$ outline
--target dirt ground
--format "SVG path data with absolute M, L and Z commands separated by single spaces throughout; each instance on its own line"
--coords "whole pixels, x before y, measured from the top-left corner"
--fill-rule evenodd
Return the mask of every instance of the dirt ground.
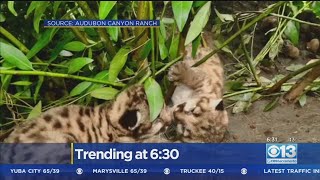
M 302 107 L 297 104 L 279 105 L 271 111 L 263 112 L 265 106 L 271 102 L 271 99 L 265 98 L 254 102 L 253 104 L 246 113 L 242 112 L 242 113 L 233 114 L 232 111 L 233 106 L 228 108 L 229 122 L 229 132 L 224 141 L 233 143 L 250 142 L 258 142 L 262 143 L 271 142 L 298 142 L 302 143 L 313 142 L 320 142 L 320 97 L 314 96 L 307 96 L 307 103 Z M 310 59 L 306 50 L 301 49 L 302 52 L 300 57 L 294 60 L 290 59 L 281 54 L 279 56 L 275 62 L 279 72 L 278 72 L 273 68 L 270 69 L 271 71 L 267 73 L 263 71 L 258 75 L 271 79 L 276 75 L 280 73 L 284 75 L 290 73 L 286 69 L 286 67 L 292 64 L 306 64 Z M 226 56 L 220 52 L 219 54 L 225 65 L 233 61 L 232 58 Z M 206 31 L 205 34 L 207 41 L 214 37 L 211 31 Z M 258 39 L 256 42 L 257 46 L 263 47 L 262 41 Z M 233 71 L 232 69 L 229 73 L 225 67 L 225 74 L 226 76 Z M 212 46 L 212 43 L 208 42 L 208 46 Z M 292 82 L 297 80 L 290 80 L 287 82 Z
M 280 105 L 271 111 L 263 112 L 264 107 L 271 101 L 266 100 L 262 100 L 255 102 L 247 113 L 232 114 L 231 109 L 228 110 L 229 120 L 229 134 L 228 142 L 259 142 L 263 143 L 267 142 L 268 137 L 279 142 L 290 142 L 290 138 L 296 142 L 320 142 L 320 99 L 316 98 L 308 97 L 308 103 L 302 108 L 297 105 Z
M 239 143 L 244 142 L 258 142 L 265 143 L 269 141 L 278 142 L 292 142 L 292 141 L 301 143 L 316 142 L 320 142 L 320 97 L 314 96 L 316 97 L 307 96 L 307 102 L 304 107 L 302 107 L 296 104 L 284 105 L 279 105 L 273 110 L 266 112 L 263 111 L 266 105 L 270 103 L 270 99 L 264 99 L 254 102 L 247 112 L 245 113 L 232 114 L 232 107 L 228 108 L 229 122 L 229 132 L 225 142 Z M 269 79 L 272 79 L 275 75 L 280 74 L 286 75 L 290 72 L 286 70 L 286 67 L 292 64 L 306 64 L 311 59 L 316 58 L 305 49 L 307 40 L 308 40 L 303 33 L 298 47 L 300 50 L 300 56 L 294 60 L 285 56 L 284 54 L 280 54 L 275 61 L 278 71 L 273 68 L 272 67 L 270 72 L 261 71 L 260 75 Z M 233 1 L 231 5 L 227 7 L 222 5 L 226 2 L 218 2 L 215 4 L 220 13 L 233 13 L 246 10 L 256 10 L 258 5 L 259 10 L 273 2 L 267 2 L 263 4 L 256 3 L 258 1 L 248 2 L 237 2 Z M 263 47 L 267 40 L 265 36 L 260 32 L 256 32 L 254 50 L 254 55 L 256 55 Z M 235 61 L 227 57 L 222 54 L 222 61 L 226 64 Z M 230 48 L 233 53 L 239 45 L 237 45 L 232 42 Z M 205 32 L 209 37 L 214 38 L 211 32 Z M 227 75 L 233 71 L 228 68 L 225 71 Z

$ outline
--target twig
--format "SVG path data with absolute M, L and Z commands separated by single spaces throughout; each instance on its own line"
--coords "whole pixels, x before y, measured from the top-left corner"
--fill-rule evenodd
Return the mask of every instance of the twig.
M 162 20 L 165 12 L 166 10 L 166 6 L 167 8 L 168 3 L 164 3 L 164 5 L 160 18 L 160 20 Z
M 73 32 L 81 42 L 87 45 L 89 45 L 89 44 L 88 40 L 84 37 L 83 33 L 81 33 L 79 28 L 71 27 L 71 29 Z M 77 11 L 79 7 L 77 4 L 74 8 L 73 8 L 60 18 L 61 19 L 72 19 L 73 15 L 72 17 L 73 13 L 77 12 Z
M 254 27 L 252 35 L 251 48 L 251 55 L 250 56 L 252 60 L 253 58 L 253 48 L 255 36 L 256 28 L 257 26 L 257 22 Z
M 109 85 L 117 87 L 124 87 L 124 84 L 122 83 L 112 82 L 95 79 L 81 76 L 66 74 L 49 72 L 39 71 L 28 71 L 10 70 L 0 70 L 0 74 L 4 74 L 19 75 L 27 75 L 46 76 L 53 77 L 64 78 L 75 79 L 80 80 L 97 83 Z
M 174 64 L 181 59 L 182 59 L 183 56 L 181 56 L 177 57 L 177 58 L 173 60 L 168 63 L 155 73 L 155 76 L 159 75 L 161 73 L 171 66 L 172 65 Z
M 173 60 L 168 63 L 155 73 L 155 76 L 157 76 L 163 72 L 172 65 L 184 57 L 182 56 L 181 56 L 177 57 L 177 58 Z M 143 77 L 139 80 L 139 83 L 143 83 L 146 79 L 152 75 L 152 74 L 149 69 L 145 76 Z
M 113 44 L 105 30 L 106 29 L 101 28 L 97 28 L 97 31 L 100 36 L 101 40 L 105 45 L 108 51 L 108 55 L 109 53 L 111 57 L 115 57 L 113 56 L 116 54 L 116 50 Z M 77 2 L 81 8 L 88 18 L 92 19 L 96 19 L 96 18 L 89 6 L 87 2 L 85 1 L 79 1 Z
M 155 76 L 155 64 L 157 61 L 158 54 L 156 54 L 156 50 L 158 53 L 158 48 L 155 47 L 157 47 L 156 44 L 156 40 L 157 42 L 156 38 L 159 36 L 157 36 L 155 31 L 152 27 L 150 30 L 150 32 L 152 45 L 151 54 L 151 71 L 153 79 Z M 150 19 L 154 19 L 153 14 L 153 2 L 151 1 L 149 1 L 149 17 Z M 158 32 L 160 32 L 159 30 Z
M 224 95 L 223 98 L 229 98 L 234 96 L 243 94 L 251 92 L 255 92 L 259 91 L 264 90 L 271 87 L 273 85 L 271 84 L 269 85 L 268 85 L 264 87 L 258 87 L 249 89 L 241 90 L 243 91 L 238 91 L 233 93 L 229 93 Z M 283 86 L 292 86 L 296 83 L 295 82 L 292 82 L 288 83 L 284 83 Z M 264 94 L 264 93 L 261 95 L 266 96 L 271 96 L 271 94 Z M 314 81 L 313 83 L 319 83 L 318 81 Z M 282 93 L 277 93 L 280 94 L 284 94 Z
M 223 98 L 227 98 L 242 94 L 248 93 L 251 92 L 255 92 L 261 90 L 265 89 L 263 88 L 265 87 L 258 87 L 256 88 L 248 89 L 232 93 L 224 95 Z
M 8 39 L 19 48 L 22 52 L 26 53 L 29 52 L 29 49 L 17 39 L 9 32 L 4 28 L 1 25 L 0 27 L 0 33 Z
M 284 22 L 282 23 L 279 22 L 279 23 L 278 27 L 276 31 L 265 46 L 264 47 L 259 53 L 254 60 L 254 63 L 257 64 L 267 55 L 271 48 L 271 46 L 275 44 L 280 37 L 281 39 L 281 37 L 284 32 L 286 28 L 285 28 L 287 24 L 289 21 L 286 19 L 282 21 Z M 311 2 L 308 2 L 300 9 L 299 10 L 293 17 L 294 18 L 304 10 Z M 282 14 L 286 13 L 285 12 L 285 7 L 286 7 L 285 5 L 282 11 Z M 259 17 L 261 15 L 260 13 Z
M 320 24 L 313 23 L 311 22 L 305 21 L 292 17 L 286 16 L 279 14 L 274 13 L 270 13 L 270 15 L 286 19 L 294 21 L 305 24 L 309 24 L 308 25 L 320 27 Z M 260 14 L 264 12 L 260 11 L 244 11 L 246 12 L 241 12 L 238 14 L 253 13 Z
M 4 28 L 1 25 L 0 27 L 0 33 L 8 39 L 20 49 L 23 53 L 27 54 L 30 50 L 22 43 L 15 37 L 9 32 Z M 39 58 L 35 56 L 35 60 L 38 62 L 42 62 Z
M 280 90 L 281 87 L 283 83 L 287 82 L 290 79 L 299 74 L 316 66 L 320 65 L 320 60 L 315 62 L 314 62 L 307 65 L 289 74 L 283 78 L 275 84 L 269 89 L 264 93 L 267 94 L 273 93 Z
M 192 67 L 196 67 L 198 66 L 207 60 L 212 56 L 219 51 L 225 46 L 235 39 L 238 36 L 246 30 L 257 22 L 264 18 L 269 14 L 276 8 L 284 4 L 286 2 L 279 2 L 261 14 L 253 20 L 240 29 L 239 31 L 234 34 L 229 38 L 222 44 L 216 49 L 211 52 L 199 61 L 192 66 Z
M 294 86 L 292 86 L 290 90 L 284 95 L 284 99 L 288 102 L 290 103 L 294 102 L 295 103 L 298 99 L 304 92 L 304 89 L 311 84 L 314 80 L 320 76 L 320 65 L 319 65 L 317 66 L 316 66 L 299 80 Z M 307 89 L 308 91 L 308 88 Z
M 32 63 L 33 65 L 46 66 L 51 66 L 63 68 L 69 68 L 67 66 L 58 64 L 44 63 Z
M 276 45 L 275 44 L 280 37 L 281 39 L 282 34 L 284 33 L 285 27 L 287 23 L 287 21 L 285 18 L 282 22 L 282 18 L 279 22 L 275 32 L 271 37 L 266 44 L 260 51 L 257 56 L 253 59 L 254 64 L 258 64 L 270 51 L 272 45 Z M 285 6 L 282 8 L 282 13 L 286 12 L 285 11 L 286 6 Z M 280 11 L 281 9 L 280 7 L 278 11 Z
M 244 43 L 244 39 L 242 33 L 240 33 L 240 42 L 245 55 L 246 60 L 249 66 L 251 74 L 252 74 L 258 86 L 261 86 L 261 83 L 259 78 L 256 72 L 255 66 L 253 65 L 252 58 L 250 56 Z M 240 28 L 239 22 L 237 17 L 237 26 L 239 30 Z

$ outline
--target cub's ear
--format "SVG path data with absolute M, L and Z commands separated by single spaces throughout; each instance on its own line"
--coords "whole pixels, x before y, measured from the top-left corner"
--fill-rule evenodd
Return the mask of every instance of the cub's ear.
M 211 107 L 215 108 L 215 110 L 219 111 L 223 111 L 224 109 L 223 99 L 215 99 L 217 100 L 212 100 L 211 105 Z
M 223 111 L 224 109 L 224 105 L 223 100 L 221 100 L 218 105 L 217 105 L 215 109 L 219 111 Z

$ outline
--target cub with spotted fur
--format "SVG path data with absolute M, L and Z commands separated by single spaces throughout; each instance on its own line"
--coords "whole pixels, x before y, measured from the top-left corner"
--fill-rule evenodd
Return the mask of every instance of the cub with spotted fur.
M 151 126 L 149 115 L 149 108 L 145 92 L 143 86 L 135 85 L 119 94 L 113 102 L 95 107 L 87 107 L 75 105 L 65 106 L 54 108 L 42 113 L 40 117 L 31 119 L 15 127 L 14 131 L 6 138 L 4 142 L 9 143 L 68 143 L 72 142 L 77 143 L 96 143 L 119 142 L 135 142 L 135 139 L 146 132 Z
M 195 68 L 191 66 L 206 55 L 210 53 L 210 48 L 201 48 L 195 59 L 193 59 L 190 54 L 191 50 L 189 46 L 186 52 L 189 52 L 183 61 L 177 63 L 170 68 L 168 75 L 168 79 L 176 84 L 176 88 L 172 96 L 172 107 L 167 108 L 170 113 L 171 111 L 171 119 L 177 123 L 176 129 L 177 133 L 181 135 L 180 140 L 183 142 L 220 142 L 222 141 L 227 130 L 228 122 L 228 116 L 226 111 L 223 106 L 223 100 L 224 72 L 222 63 L 217 55 L 211 57 L 204 63 Z

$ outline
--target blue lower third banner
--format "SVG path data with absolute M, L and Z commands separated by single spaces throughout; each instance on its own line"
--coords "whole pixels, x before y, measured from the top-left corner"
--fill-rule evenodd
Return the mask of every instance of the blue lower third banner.
M 0 179 L 56 179 L 71 178 L 75 179 L 88 178 L 93 176 L 97 179 L 104 179 L 108 178 L 117 179 L 129 179 L 134 177 L 150 179 L 166 179 L 172 177 L 182 177 L 185 179 L 223 179 L 230 177 L 236 177 L 254 179 L 273 179 L 277 178 L 282 179 L 286 178 L 295 179 L 307 178 L 308 179 L 320 179 L 320 144 L 267 144 L 255 143 L 243 144 L 239 143 L 207 144 L 170 144 L 141 144 L 127 143 L 121 144 L 110 143 L 108 144 L 0 144 Z

